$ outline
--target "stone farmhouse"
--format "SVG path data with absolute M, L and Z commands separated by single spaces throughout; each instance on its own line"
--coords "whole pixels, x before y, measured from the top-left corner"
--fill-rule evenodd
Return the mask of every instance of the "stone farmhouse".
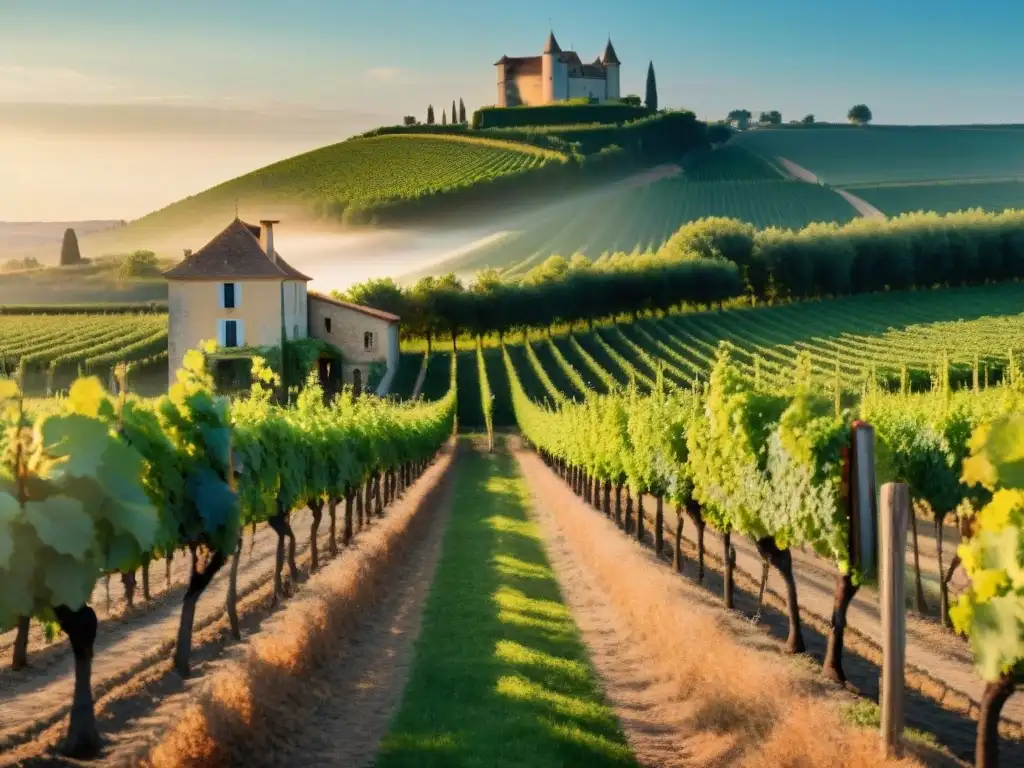
M 545 105 L 576 98 L 588 98 L 601 102 L 620 98 L 620 62 L 609 37 L 603 54 L 587 65 L 575 51 L 562 51 L 552 31 L 540 56 L 503 57 L 495 65 L 497 69 L 497 106 L 504 107 Z
M 342 371 L 331 371 L 332 361 L 326 358 L 319 360 L 320 377 L 325 382 L 339 378 L 361 392 L 366 386 L 371 373 L 382 374 L 375 393 L 386 394 L 397 369 L 399 357 L 399 317 L 383 311 L 338 300 L 308 290 L 309 277 L 288 264 L 274 248 L 274 220 L 261 220 L 259 226 L 246 223 L 237 218 L 196 253 L 186 249 L 184 260 L 164 274 L 169 285 L 169 370 L 172 383 L 187 351 L 212 338 L 226 352 L 235 347 L 242 351 L 262 347 L 280 347 L 283 340 L 314 338 L 328 342 L 340 352 Z

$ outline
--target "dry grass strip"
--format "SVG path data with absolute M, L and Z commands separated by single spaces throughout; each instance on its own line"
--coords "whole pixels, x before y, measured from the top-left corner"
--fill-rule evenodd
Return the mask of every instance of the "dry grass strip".
M 646 649 L 644 675 L 649 685 L 658 687 L 662 702 L 670 702 L 676 707 L 671 719 L 678 724 L 680 765 L 695 765 L 822 768 L 859 768 L 863 766 L 920 766 L 916 759 L 883 759 L 878 734 L 843 724 L 829 686 L 805 668 L 770 647 L 754 628 L 743 628 L 741 619 L 712 604 L 692 586 L 663 566 L 652 553 L 628 537 L 570 493 L 534 453 L 520 450 L 516 452 L 534 492 L 556 521 L 562 539 L 579 564 L 588 570 L 636 643 Z
M 288 743 L 289 735 L 301 731 L 302 722 L 316 702 L 310 700 L 308 681 L 327 665 L 338 663 L 345 654 L 345 639 L 363 614 L 379 602 L 392 570 L 415 544 L 430 521 L 447 482 L 455 450 L 450 446 L 400 501 L 398 508 L 377 522 L 348 555 L 331 562 L 305 586 L 303 592 L 269 622 L 236 657 L 223 665 L 203 688 L 175 726 L 151 752 L 145 764 L 155 767 L 249 765 L 252 756 L 294 749 Z

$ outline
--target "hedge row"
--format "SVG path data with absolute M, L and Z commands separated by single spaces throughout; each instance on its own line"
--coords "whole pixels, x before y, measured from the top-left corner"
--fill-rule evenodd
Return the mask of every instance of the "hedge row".
M 583 104 L 559 103 L 540 106 L 492 107 L 480 108 L 473 113 L 471 124 L 474 129 L 515 127 L 520 126 L 555 125 L 586 123 L 621 123 L 649 116 L 651 112 L 648 108 L 618 103 L 596 104 Z
M 748 294 L 766 300 L 793 299 L 939 286 L 957 286 L 1024 278 L 1024 211 L 1011 210 L 996 214 L 973 210 L 949 214 L 915 213 L 888 219 L 856 219 L 845 225 L 813 224 L 801 230 L 770 229 L 758 232 L 753 226 L 733 219 L 705 219 L 684 225 L 657 254 L 663 259 L 720 258 L 738 265 Z
M 99 314 L 150 313 L 165 313 L 169 310 L 166 301 L 149 301 L 151 302 L 123 303 L 62 304 L 0 305 L 0 315 L 36 315 L 41 314 L 54 315 Z

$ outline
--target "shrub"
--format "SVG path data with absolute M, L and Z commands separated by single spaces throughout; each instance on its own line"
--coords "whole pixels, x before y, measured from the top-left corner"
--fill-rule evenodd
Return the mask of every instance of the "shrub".
M 593 104 L 582 102 L 570 103 L 564 102 L 552 105 L 511 107 L 484 107 L 473 112 L 472 125 L 475 129 L 503 127 L 576 124 L 583 123 L 621 123 L 649 116 L 652 110 L 624 103 Z
M 160 270 L 155 253 L 147 250 L 138 250 L 124 256 L 121 262 L 119 270 L 119 278 L 123 279 L 135 277 L 150 277 L 160 275 Z

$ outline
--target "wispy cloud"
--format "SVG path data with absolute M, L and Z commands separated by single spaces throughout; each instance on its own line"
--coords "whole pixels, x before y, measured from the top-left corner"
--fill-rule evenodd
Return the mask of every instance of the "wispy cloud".
M 77 101 L 115 96 L 122 90 L 122 84 L 112 79 L 96 76 L 68 68 L 37 66 L 26 66 L 18 64 L 0 64 L 0 100 L 9 101 Z
M 392 82 L 400 78 L 405 72 L 401 67 L 376 67 L 367 70 L 366 74 L 370 79 L 383 82 Z

